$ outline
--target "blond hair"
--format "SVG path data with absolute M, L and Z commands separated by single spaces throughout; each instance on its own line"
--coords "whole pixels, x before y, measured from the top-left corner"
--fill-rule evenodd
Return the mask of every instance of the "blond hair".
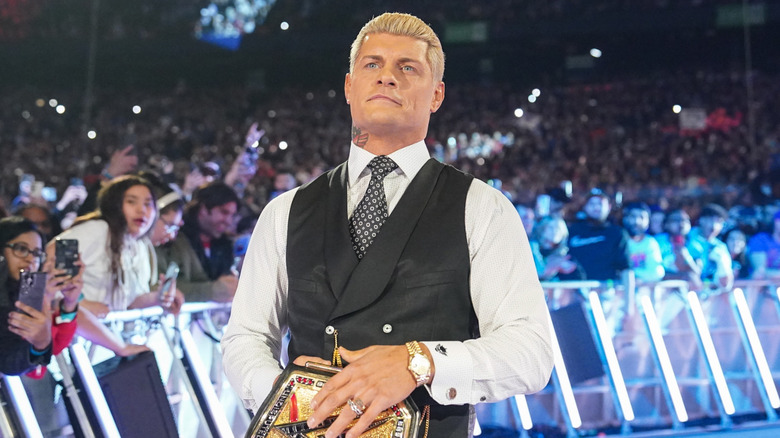
M 352 44 L 350 54 L 350 74 L 353 73 L 358 54 L 367 35 L 381 33 L 411 37 L 427 43 L 426 59 L 432 71 L 433 77 L 436 81 L 442 81 L 443 77 L 445 59 L 440 40 L 433 30 L 424 22 L 413 15 L 402 13 L 384 13 L 365 24 Z

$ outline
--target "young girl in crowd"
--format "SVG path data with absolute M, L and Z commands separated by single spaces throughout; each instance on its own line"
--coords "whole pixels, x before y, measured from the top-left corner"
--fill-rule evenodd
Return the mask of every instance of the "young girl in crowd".
M 95 317 L 102 318 L 110 311 L 162 306 L 176 313 L 183 300 L 181 293 L 175 290 L 162 297 L 160 293 L 161 284 L 157 271 L 154 249 L 148 237 L 157 218 L 157 208 L 152 186 L 147 180 L 133 174 L 112 179 L 98 194 L 98 210 L 78 218 L 70 229 L 62 233 L 59 237 L 78 240 L 85 267 L 83 308 L 87 311 L 79 330 L 80 335 L 121 355 L 134 354 L 146 348 L 124 343 L 109 333 Z M 157 289 L 152 291 L 150 286 L 157 282 Z
M 63 277 L 65 270 L 55 270 L 53 252 L 45 263 L 47 257 L 43 249 L 42 237 L 32 222 L 19 216 L 0 219 L 0 245 L 2 252 L 0 267 L 0 372 L 13 375 L 20 374 L 38 368 L 36 377 L 40 377 L 53 354 L 57 354 L 70 343 L 76 328 L 76 314 L 83 283 L 81 272 L 73 277 Z M 47 277 L 41 312 L 18 301 L 21 271 L 37 272 L 42 264 Z M 62 297 L 55 296 L 61 290 Z

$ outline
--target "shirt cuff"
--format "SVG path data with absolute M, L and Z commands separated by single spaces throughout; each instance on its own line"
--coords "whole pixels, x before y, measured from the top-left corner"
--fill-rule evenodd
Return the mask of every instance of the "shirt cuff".
M 251 392 L 251 399 L 246 402 L 244 406 L 256 413 L 271 391 L 272 391 L 275 381 L 282 371 L 277 369 L 275 374 L 273 370 L 263 369 L 261 370 L 255 371 L 250 380 Z
M 470 395 L 473 372 L 473 365 L 471 356 L 464 343 L 457 341 L 446 341 L 444 342 L 422 342 L 430 351 L 435 368 L 435 374 L 432 385 L 425 385 L 431 397 L 437 402 L 444 405 L 470 404 Z

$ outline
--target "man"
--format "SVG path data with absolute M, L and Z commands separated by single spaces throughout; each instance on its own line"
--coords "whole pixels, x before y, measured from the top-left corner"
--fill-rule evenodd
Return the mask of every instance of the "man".
M 345 436 L 356 438 L 380 412 L 412 394 L 419 407 L 430 406 L 430 436 L 468 436 L 471 426 L 472 404 L 537 391 L 547 383 L 552 364 L 547 311 L 520 218 L 507 198 L 486 184 L 430 158 L 424 141 L 431 113 L 439 109 L 444 97 L 443 56 L 439 39 L 423 21 L 406 14 L 384 14 L 367 23 L 354 41 L 344 87 L 353 122 L 349 161 L 308 184 L 280 195 L 263 210 L 250 243 L 228 328 L 222 342 L 226 375 L 252 411 L 265 399 L 280 372 L 279 359 L 283 336 L 290 331 L 289 357 L 301 366 L 309 359 L 327 363 L 335 348 L 347 365 L 314 397 L 308 427 L 315 427 L 338 408 L 343 408 L 324 436 L 336 438 L 359 413 L 364 414 Z
M 686 211 L 681 209 L 674 209 L 667 214 L 665 227 L 667 232 L 655 236 L 661 250 L 664 267 L 666 273 L 664 279 L 681 279 L 693 282 L 694 285 L 699 286 L 702 264 L 701 259 L 704 251 L 700 243 L 688 236 L 691 230 L 691 222 L 690 217 Z
M 209 301 L 228 302 L 232 300 L 239 280 L 231 271 L 234 258 L 232 241 L 226 234 L 232 225 L 239 201 L 234 191 L 224 183 L 216 181 L 203 186 L 195 191 L 192 200 L 186 209 L 183 226 L 175 241 L 156 248 L 159 272 L 165 272 L 169 263 L 174 260 L 180 267 L 177 286 L 185 295 L 188 302 Z
M 650 208 L 643 202 L 632 202 L 625 205 L 623 209 L 623 224 L 630 237 L 627 245 L 630 267 L 634 272 L 637 279 L 642 281 L 653 282 L 661 280 L 665 275 L 660 248 L 656 240 L 651 236 L 647 234 L 650 222 Z
M 768 279 L 775 280 L 780 278 L 780 210 L 773 215 L 772 222 L 771 232 L 760 232 L 750 238 L 747 245 L 751 263 L 754 268 L 752 277 L 756 279 Z
M 734 276 L 731 257 L 727 245 L 722 241 L 718 237 L 723 230 L 725 222 L 728 217 L 728 213 L 722 206 L 713 203 L 705 205 L 700 212 L 698 224 L 698 228 L 691 232 L 692 239 L 696 240 L 703 249 L 702 258 L 701 281 L 712 282 L 715 287 L 729 290 L 733 286 Z
M 620 279 L 622 272 L 628 268 L 627 243 L 627 234 L 623 229 L 607 221 L 612 206 L 609 199 L 600 189 L 592 189 L 583 208 L 586 218 L 570 225 L 569 252 L 582 266 L 586 274 L 587 279 L 604 281 Z

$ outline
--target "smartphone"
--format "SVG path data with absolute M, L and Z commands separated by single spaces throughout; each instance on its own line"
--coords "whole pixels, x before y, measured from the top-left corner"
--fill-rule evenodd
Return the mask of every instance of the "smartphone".
M 59 269 L 63 269 L 67 272 L 63 275 L 70 276 L 74 276 L 78 274 L 79 268 L 74 264 L 78 259 L 78 240 L 74 239 L 65 239 L 57 238 L 55 246 L 55 255 L 56 259 L 55 268 Z
M 550 214 L 551 200 L 551 196 L 546 194 L 542 194 L 537 197 L 536 208 L 536 214 L 540 217 L 548 216 Z
M 70 185 L 73 186 L 84 186 L 84 184 L 83 179 L 76 177 L 72 177 L 74 178 L 70 178 Z
M 171 261 L 167 268 L 162 287 L 160 291 L 160 298 L 162 299 L 169 291 L 171 287 L 173 282 L 177 277 L 180 269 L 177 263 L 173 261 Z
M 48 202 L 55 202 L 57 199 L 57 193 L 55 188 L 53 187 L 43 187 L 41 190 L 41 194 L 42 198 Z
M 19 298 L 17 299 L 26 305 L 34 308 L 39 311 L 42 311 L 44 295 L 46 286 L 46 280 L 47 274 L 44 272 L 40 272 L 22 271 L 20 275 Z

